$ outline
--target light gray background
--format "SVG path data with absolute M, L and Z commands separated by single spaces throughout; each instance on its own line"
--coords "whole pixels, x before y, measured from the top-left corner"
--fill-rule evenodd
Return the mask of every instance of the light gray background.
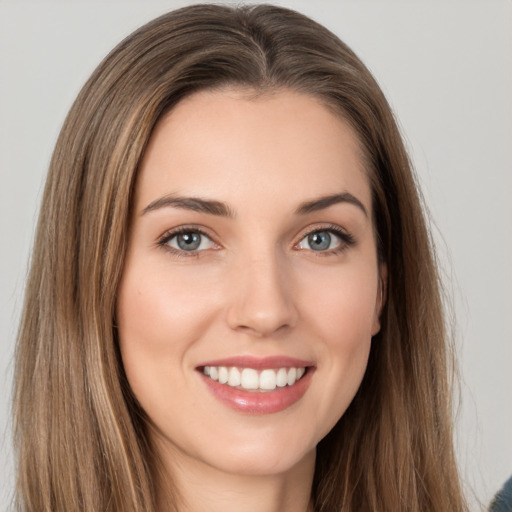
M 474 491 L 473 509 L 477 510 L 476 500 L 486 503 L 512 472 L 512 199 L 512 2 L 508 0 L 410 1 L 332 0 L 314 1 L 286 0 L 275 3 L 298 9 L 326 25 L 352 46 L 375 74 L 393 106 L 405 134 L 432 216 L 448 290 L 452 295 L 457 321 L 457 339 L 463 377 L 457 439 L 460 462 L 469 492 Z M 77 92 L 99 61 L 117 42 L 141 24 L 166 11 L 192 2 L 176 1 L 46 1 L 0 0 L 0 451 L 0 510 L 12 491 L 12 459 L 9 428 L 10 388 L 15 334 L 21 306 L 26 271 L 44 176 L 60 126 Z

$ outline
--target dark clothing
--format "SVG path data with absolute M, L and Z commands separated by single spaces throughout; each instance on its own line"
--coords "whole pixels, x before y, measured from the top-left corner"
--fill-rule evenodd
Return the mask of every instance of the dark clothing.
M 489 512 L 512 512 L 512 477 L 510 477 L 499 492 L 497 493 L 490 506 Z

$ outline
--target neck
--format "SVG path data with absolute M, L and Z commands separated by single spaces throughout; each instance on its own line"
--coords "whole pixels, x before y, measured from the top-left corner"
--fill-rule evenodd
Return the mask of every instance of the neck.
M 174 464 L 171 471 L 167 463 L 165 473 L 171 477 L 162 480 L 159 486 L 161 496 L 174 495 L 173 503 L 177 503 L 176 511 L 185 512 L 247 512 L 309 512 L 313 512 L 311 494 L 315 460 L 314 452 L 305 457 L 295 466 L 284 473 L 265 475 L 239 474 L 226 472 L 192 459 L 185 460 L 181 459 L 178 467 Z M 175 510 L 161 500 L 159 512 L 167 512 Z M 179 489 L 178 497 L 173 489 Z

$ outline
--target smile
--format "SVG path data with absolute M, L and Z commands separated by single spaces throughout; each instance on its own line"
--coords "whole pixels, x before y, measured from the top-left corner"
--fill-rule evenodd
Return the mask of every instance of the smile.
M 288 368 L 284 367 L 276 369 L 271 368 L 260 370 L 252 368 L 246 368 L 219 366 L 205 366 L 203 369 L 203 374 L 213 380 L 234 388 L 248 391 L 259 392 L 266 392 L 273 391 L 277 388 L 283 388 L 288 386 L 292 386 L 306 374 L 306 368 L 301 366 Z
M 301 400 L 308 388 L 316 371 L 316 366 L 313 361 L 309 361 L 283 356 L 261 358 L 248 356 L 241 356 L 205 362 L 196 368 L 208 391 L 219 401 L 235 411 L 252 415 L 271 414 L 284 411 Z

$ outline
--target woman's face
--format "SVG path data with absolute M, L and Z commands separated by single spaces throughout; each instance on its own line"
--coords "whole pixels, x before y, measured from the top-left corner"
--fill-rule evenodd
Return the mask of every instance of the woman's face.
M 380 276 L 372 217 L 371 194 L 356 137 L 350 126 L 310 96 L 284 90 L 252 98 L 251 91 L 228 89 L 221 91 L 197 93 L 179 104 L 157 124 L 142 162 L 136 186 L 128 252 L 118 296 L 117 315 L 121 353 L 130 387 L 155 427 L 152 434 L 166 459 L 179 463 L 205 464 L 223 471 L 253 474 L 277 474 L 314 460 L 314 448 L 344 413 L 357 391 L 365 371 L 372 337 L 378 330 L 381 305 Z

